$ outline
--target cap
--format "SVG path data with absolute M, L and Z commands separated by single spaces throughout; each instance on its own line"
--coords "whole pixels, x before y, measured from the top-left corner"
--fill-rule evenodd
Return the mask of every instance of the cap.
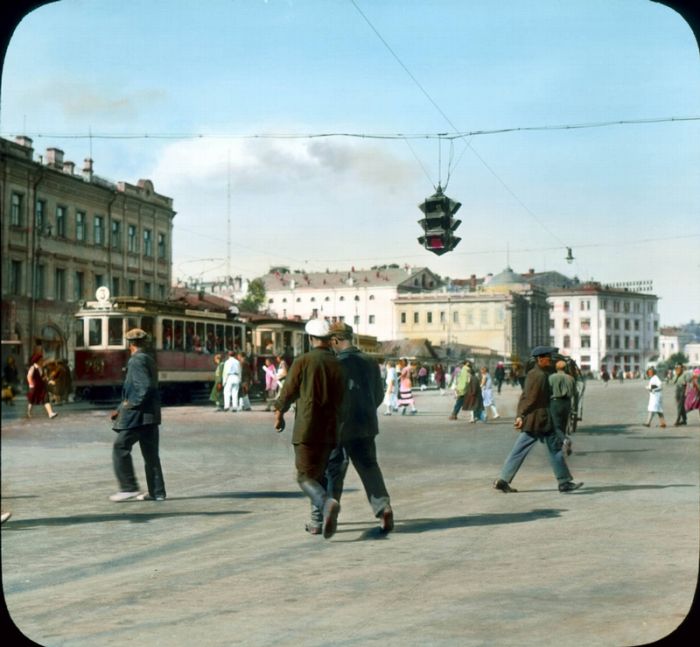
M 331 334 L 329 324 L 325 319 L 310 319 L 305 326 L 305 331 L 308 335 L 319 338 L 328 338 Z
M 558 352 L 558 348 L 549 346 L 538 346 L 533 349 L 531 354 L 535 357 L 546 356 L 552 355 L 554 353 Z
M 134 328 L 130 330 L 125 334 L 125 339 L 130 341 L 133 340 L 138 340 L 145 339 L 149 336 L 145 331 L 139 328 Z
M 353 335 L 353 329 L 350 325 L 343 322 L 338 321 L 331 324 L 329 330 L 331 335 L 336 335 L 340 337 L 349 338 Z

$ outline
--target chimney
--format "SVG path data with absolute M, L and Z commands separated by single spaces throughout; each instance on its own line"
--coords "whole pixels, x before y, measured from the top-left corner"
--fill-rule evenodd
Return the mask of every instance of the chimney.
M 33 140 L 26 136 L 23 135 L 15 137 L 15 141 L 16 143 L 21 146 L 32 149 L 33 147 Z
M 528 272 L 530 276 L 533 276 L 535 272 L 534 268 L 529 268 Z
M 93 174 L 93 160 L 90 158 L 85 158 L 83 167 L 82 171 L 83 175 L 83 179 L 87 181 L 91 181 Z
M 63 159 L 64 153 L 61 149 L 55 148 L 46 148 L 46 165 L 56 168 L 62 169 L 63 165 Z
M 63 172 L 69 175 L 74 175 L 75 163 L 70 161 L 65 161 L 63 164 Z
M 474 290 L 476 289 L 477 281 L 476 275 L 474 274 L 473 273 L 470 277 L 469 284 L 471 289 Z

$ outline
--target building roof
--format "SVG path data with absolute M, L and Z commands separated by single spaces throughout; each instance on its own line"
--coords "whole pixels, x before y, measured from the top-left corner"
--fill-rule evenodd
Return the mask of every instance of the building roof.
M 510 267 L 506 267 L 503 271 L 493 276 L 489 281 L 485 282 L 485 287 L 498 286 L 503 286 L 516 284 L 519 285 L 524 284 L 529 282 L 522 275 L 515 272 Z

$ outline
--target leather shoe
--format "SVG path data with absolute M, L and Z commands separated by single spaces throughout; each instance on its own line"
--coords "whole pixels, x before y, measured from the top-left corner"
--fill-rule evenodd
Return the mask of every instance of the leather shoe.
M 583 484 L 583 482 L 577 482 L 569 481 L 559 485 L 559 491 L 563 493 L 570 492 L 580 488 Z
M 332 498 L 328 498 L 324 505 L 323 514 L 324 519 L 323 522 L 323 535 L 325 539 L 331 538 L 335 533 L 337 529 L 337 520 L 340 510 L 340 505 L 338 501 Z
M 305 529 L 309 534 L 314 535 L 320 535 L 322 531 L 322 530 L 321 526 L 310 522 L 305 523 Z
M 517 492 L 517 489 L 511 487 L 509 483 L 502 479 L 498 479 L 493 483 L 493 487 L 498 490 L 505 493 L 513 493 Z
M 389 506 L 386 506 L 382 512 L 380 526 L 381 532 L 386 533 L 393 531 L 394 527 L 393 509 Z

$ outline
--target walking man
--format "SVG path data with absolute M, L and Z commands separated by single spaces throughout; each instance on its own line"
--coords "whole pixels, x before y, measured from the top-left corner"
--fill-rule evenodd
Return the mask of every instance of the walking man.
M 686 388 L 689 381 L 687 374 L 682 363 L 677 363 L 674 369 L 674 373 L 670 380 L 675 388 L 675 398 L 677 406 L 677 417 L 674 426 L 687 425 L 687 413 L 685 407 Z
M 569 417 L 571 413 L 571 405 L 574 400 L 576 393 L 576 386 L 574 378 L 565 372 L 566 363 L 563 359 L 556 362 L 556 373 L 549 376 L 549 384 L 551 391 L 551 398 L 550 411 L 554 432 L 562 441 L 565 454 L 568 455 L 571 453 L 571 441 L 566 433 Z
M 552 430 L 549 411 L 551 394 L 547 372 L 551 365 L 551 355 L 559 349 L 545 346 L 535 347 L 532 353 L 536 360 L 536 364 L 526 375 L 522 393 L 517 406 L 517 415 L 514 426 L 520 432 L 502 468 L 500 478 L 495 481 L 493 487 L 505 493 L 517 492 L 510 484 L 529 452 L 537 441 L 544 442 L 547 446 L 550 462 L 559 485 L 559 491 L 564 493 L 578 489 L 584 484 L 573 482 L 573 478 L 564 459 L 562 441 Z
M 336 530 L 340 505 L 336 499 L 328 495 L 321 482 L 332 450 L 337 446 L 339 438 L 338 428 L 345 385 L 342 367 L 330 349 L 330 331 L 328 321 L 321 319 L 313 319 L 308 321 L 305 327 L 312 349 L 292 362 L 279 397 L 275 404 L 275 430 L 281 433 L 285 427 L 284 414 L 296 401 L 294 428 L 292 438 L 295 454 L 295 464 L 298 484 L 316 508 L 323 512 L 322 532 L 325 539 L 332 537 Z
M 241 379 L 241 365 L 234 351 L 229 351 L 227 359 L 224 364 L 223 374 L 224 380 L 224 411 L 237 411 L 239 391 Z
M 382 473 L 377 461 L 375 438 L 378 433 L 377 408 L 381 405 L 384 394 L 382 380 L 378 364 L 352 344 L 353 328 L 347 324 L 338 322 L 331 325 L 331 346 L 342 366 L 346 384 L 340 426 L 340 444 L 331 453 L 325 473 L 326 491 L 333 499 L 340 501 L 349 461 L 353 464 L 361 480 L 374 515 L 380 522 L 380 530 L 386 534 L 394 529 L 393 513 Z M 307 529 L 311 534 L 320 534 L 322 521 L 321 509 L 312 506 L 312 517 Z
M 113 428 L 118 434 L 113 446 L 113 465 L 121 491 L 109 497 L 111 501 L 120 502 L 132 499 L 161 501 L 167 498 L 159 456 L 159 425 L 161 421 L 161 410 L 157 368 L 154 359 L 143 350 L 148 338 L 146 331 L 136 328 L 127 332 L 125 336 L 130 354 L 127 366 L 121 401 L 117 411 L 112 414 Z M 133 445 L 138 442 L 143 456 L 148 489 L 147 493 L 141 493 L 135 476 L 131 452 Z

